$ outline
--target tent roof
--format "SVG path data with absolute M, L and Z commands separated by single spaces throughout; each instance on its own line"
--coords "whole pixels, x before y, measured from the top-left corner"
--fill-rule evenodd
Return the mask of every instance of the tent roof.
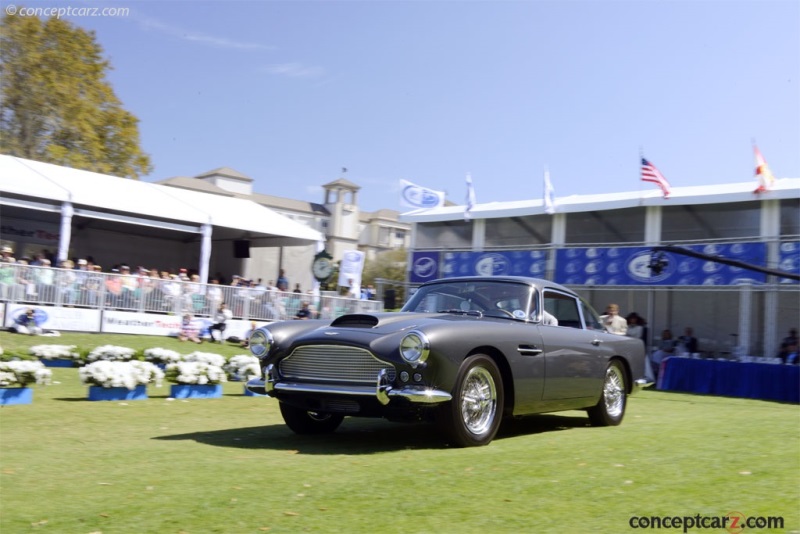
M 251 239 L 254 246 L 281 246 L 304 245 L 323 240 L 321 233 L 249 200 L 204 193 L 70 168 L 0 154 L 0 204 L 21 206 L 48 211 L 60 211 L 62 202 L 71 202 L 77 215 L 129 223 L 170 227 L 183 231 L 198 233 L 203 224 L 211 223 L 215 239 Z
M 669 198 L 665 199 L 657 188 L 651 190 L 587 195 L 573 195 L 555 198 L 556 213 L 570 213 L 622 209 L 644 206 L 670 206 L 727 203 L 763 200 L 800 198 L 800 178 L 784 178 L 776 180 L 771 191 L 758 194 L 753 193 L 757 185 L 755 181 L 718 185 L 673 187 Z M 471 212 L 473 219 L 478 219 L 529 216 L 546 213 L 543 200 L 539 199 L 484 203 L 475 205 Z M 408 223 L 463 220 L 465 205 L 453 205 L 438 208 L 420 209 L 400 214 L 400 220 Z

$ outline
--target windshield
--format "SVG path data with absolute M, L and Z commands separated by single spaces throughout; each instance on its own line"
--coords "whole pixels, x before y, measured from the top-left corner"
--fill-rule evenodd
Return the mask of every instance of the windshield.
M 521 320 L 535 317 L 536 311 L 532 305 L 537 300 L 531 298 L 535 290 L 526 284 L 503 281 L 485 281 L 459 281 L 438 283 L 421 287 L 400 311 L 430 313 L 443 312 L 490 316 Z

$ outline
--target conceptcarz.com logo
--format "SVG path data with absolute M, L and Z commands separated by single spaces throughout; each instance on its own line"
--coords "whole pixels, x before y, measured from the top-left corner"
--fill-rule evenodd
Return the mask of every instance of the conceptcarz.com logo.
M 672 516 L 667 515 L 661 516 L 632 516 L 627 524 L 633 529 L 674 529 L 686 533 L 690 530 L 705 529 L 723 529 L 732 534 L 739 534 L 747 531 L 763 529 L 784 529 L 784 518 L 780 516 L 747 516 L 740 512 L 733 511 L 721 516 L 702 516 L 698 514 L 694 515 Z

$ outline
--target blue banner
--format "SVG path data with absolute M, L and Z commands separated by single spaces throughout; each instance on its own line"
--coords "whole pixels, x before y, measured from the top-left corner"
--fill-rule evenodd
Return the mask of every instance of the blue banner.
M 800 274 L 800 242 L 784 242 L 780 244 L 779 251 L 779 269 L 788 272 L 795 274 Z M 780 283 L 800 283 L 800 282 L 786 278 L 780 279 Z
M 652 247 L 590 247 L 561 249 L 557 251 L 556 260 L 555 281 L 567 285 L 733 285 L 745 283 L 763 283 L 767 279 L 765 274 L 720 263 L 669 252 L 661 252 L 664 262 L 660 273 L 654 274 L 650 268 Z M 766 266 L 766 243 L 735 243 L 698 245 L 683 247 L 693 251 L 739 261 L 759 266 Z
M 442 277 L 471 276 L 515 276 L 544 277 L 546 270 L 547 251 L 531 251 L 474 252 L 443 252 Z
M 427 251 L 425 252 L 414 252 L 412 256 L 412 263 L 409 275 L 409 281 L 412 283 L 422 283 L 433 280 L 439 277 L 439 270 L 440 252 L 436 251 Z

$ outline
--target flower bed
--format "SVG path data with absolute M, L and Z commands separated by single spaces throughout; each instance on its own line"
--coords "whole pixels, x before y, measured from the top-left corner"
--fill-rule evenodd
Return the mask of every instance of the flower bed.
M 167 365 L 165 376 L 167 380 L 178 384 L 191 385 L 209 385 L 219 384 L 227 381 L 227 375 L 220 366 L 196 361 L 185 361 Z
M 44 367 L 44 364 L 38 361 L 22 360 L 24 361 L 14 361 L 0 362 L 0 388 L 11 388 L 24 387 L 30 384 L 49 384 L 52 376 L 52 372 Z
M 257 378 L 261 377 L 261 371 L 259 361 L 255 356 L 249 355 L 237 355 L 230 358 L 223 368 L 226 372 L 229 380 L 240 381 L 246 381 L 252 378 Z
M 83 362 L 91 364 L 92 363 L 101 361 L 116 362 L 126 362 L 135 358 L 136 354 L 136 350 L 131 348 L 111 345 L 104 345 L 95 348 L 83 358 Z
M 47 367 L 73 367 L 76 362 L 80 361 L 80 355 L 75 345 L 51 345 L 37 345 L 29 348 L 29 354 L 39 358 Z
M 164 372 L 150 362 L 132 361 L 125 362 L 103 361 L 97 361 L 79 369 L 79 375 L 83 384 L 108 388 L 122 387 L 132 391 L 138 386 L 143 386 L 154 382 L 159 387 L 164 376 Z
M 181 354 L 176 351 L 157 347 L 144 350 L 143 354 L 146 361 L 152 362 L 157 365 L 166 365 L 179 362 L 182 358 Z

